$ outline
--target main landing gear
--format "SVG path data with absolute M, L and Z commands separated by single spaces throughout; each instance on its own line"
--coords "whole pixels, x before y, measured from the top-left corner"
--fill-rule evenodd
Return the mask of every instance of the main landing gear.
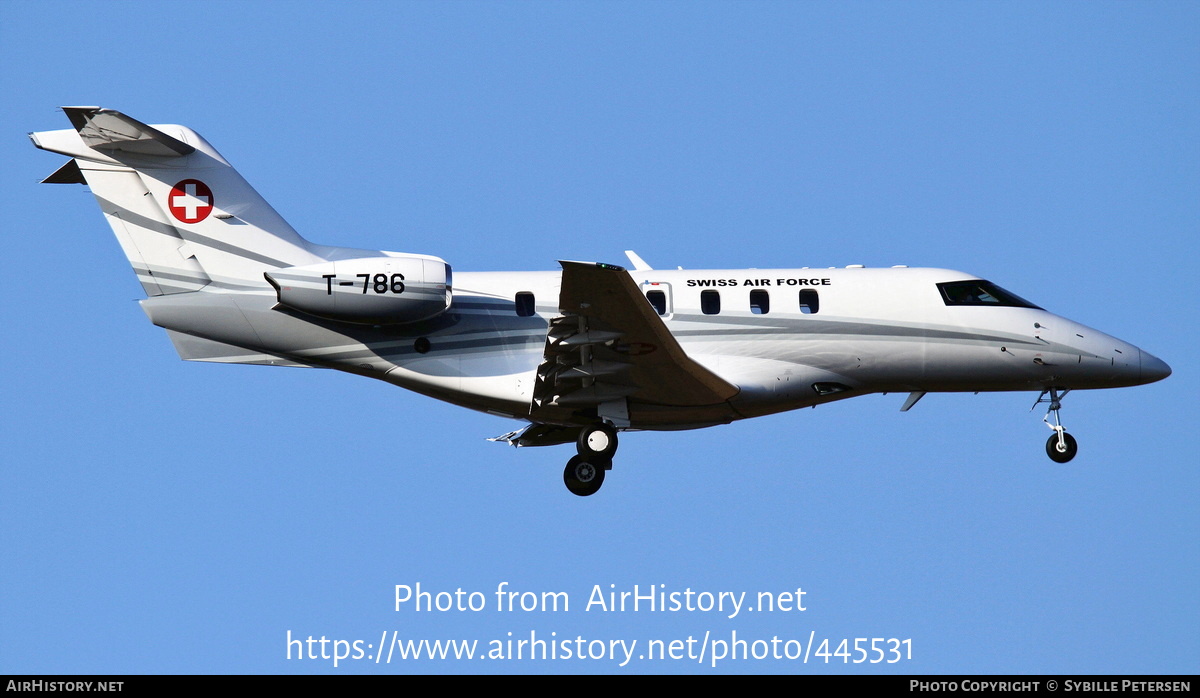
M 1060 393 L 1057 389 L 1051 388 L 1042 392 L 1035 404 L 1048 403 L 1049 408 L 1043 420 L 1049 428 L 1056 432 L 1046 441 L 1046 451 L 1050 459 L 1058 463 L 1067 463 L 1075 457 L 1078 449 L 1076 439 L 1066 432 L 1060 421 L 1059 412 L 1061 408 L 1061 400 L 1070 390 L 1064 390 Z M 1054 424 L 1050 423 L 1049 418 L 1053 414 Z
M 616 429 L 607 423 L 588 425 L 581 430 L 576 443 L 578 454 L 567 462 L 564 472 L 564 482 L 569 491 L 578 496 L 589 496 L 598 491 L 603 483 L 606 472 L 612 468 L 612 457 L 617 449 L 617 436 Z

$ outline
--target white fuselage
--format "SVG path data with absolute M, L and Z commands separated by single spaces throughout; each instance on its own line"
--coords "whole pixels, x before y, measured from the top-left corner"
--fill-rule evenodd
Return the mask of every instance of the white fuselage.
M 995 391 L 1121 387 L 1151 382 L 1170 373 L 1163 362 L 1123 341 L 1035 307 L 948 305 L 936 284 L 977 278 L 957 271 L 915 268 L 804 269 L 630 271 L 644 293 L 655 292 L 660 317 L 690 357 L 740 390 L 726 405 L 707 411 L 631 413 L 631 428 L 688 428 L 767 414 L 875 392 Z M 308 365 L 324 366 L 370 376 L 461 405 L 519 419 L 528 418 L 536 369 L 542 361 L 548 321 L 558 314 L 560 272 L 455 272 L 453 304 L 445 314 L 428 322 L 388 327 L 353 326 L 277 309 L 271 293 L 225 293 L 228 318 L 221 320 L 219 307 L 200 314 L 183 307 L 195 293 L 143 300 L 152 320 L 165 327 Z M 519 316 L 515 300 L 518 293 L 533 295 L 533 316 Z M 195 318 L 208 317 L 201 328 Z
M 1043 310 L 994 284 L 957 271 L 918 268 L 846 269 L 650 270 L 631 252 L 632 273 L 612 264 L 560 261 L 560 272 L 454 273 L 446 260 L 431 256 L 315 245 L 302 237 L 198 133 L 181 125 L 151 125 L 102 107 L 63 107 L 73 128 L 29 134 L 35 146 L 71 158 L 44 182 L 88 184 L 148 297 L 141 305 L 153 322 L 166 329 L 181 358 L 200 361 L 332 368 L 381 380 L 452 403 L 531 423 L 496 439 L 517 445 L 542 446 L 575 442 L 577 454 L 564 466 L 563 481 L 572 493 L 586 497 L 597 492 L 616 452 L 619 429 L 694 429 L 877 392 L 908 391 L 907 410 L 927 391 L 1044 391 L 1054 423 L 1046 454 L 1060 464 L 1073 459 L 1078 446 L 1057 417 L 1066 390 L 1128 386 L 1154 382 L 1171 374 L 1164 362 L 1123 341 Z

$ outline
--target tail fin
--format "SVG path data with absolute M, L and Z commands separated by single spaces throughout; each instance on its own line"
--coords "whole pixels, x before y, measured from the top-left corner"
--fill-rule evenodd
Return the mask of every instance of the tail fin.
M 147 125 L 116 111 L 92 107 L 63 107 L 75 129 L 30 133 L 35 146 L 74 158 L 46 179 L 45 183 L 86 183 L 91 189 L 149 297 L 194 291 L 209 286 L 229 290 L 265 287 L 264 271 L 325 261 L 320 248 L 307 243 L 202 137 L 186 127 L 175 125 Z

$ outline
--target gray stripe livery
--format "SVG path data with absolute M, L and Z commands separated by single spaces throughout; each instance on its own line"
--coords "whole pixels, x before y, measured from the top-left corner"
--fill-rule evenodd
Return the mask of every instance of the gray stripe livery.
M 152 322 L 166 329 L 182 359 L 201 361 L 332 368 L 379 379 L 455 404 L 529 422 L 531 426 L 501 438 L 515 445 L 544 445 L 578 439 L 579 455 L 569 463 L 563 479 L 575 494 L 592 494 L 610 466 L 618 430 L 696 428 L 878 392 L 909 392 L 908 409 L 926 392 L 1018 390 L 1047 391 L 1056 420 L 1059 400 L 1066 390 L 1136 385 L 1162 379 L 1171 372 L 1165 363 L 1137 347 L 1044 310 L 966 273 L 937 269 L 782 269 L 693 271 L 652 269 L 633 254 L 635 272 L 607 264 L 561 262 L 561 271 L 455 273 L 438 257 L 315 245 L 294 231 L 204 138 L 182 125 L 147 125 L 118 112 L 95 107 L 65 107 L 73 128 L 29 134 L 37 147 L 71 157 L 46 183 L 87 183 L 149 298 L 141 303 Z M 1075 448 L 1053 424 L 1059 449 Z

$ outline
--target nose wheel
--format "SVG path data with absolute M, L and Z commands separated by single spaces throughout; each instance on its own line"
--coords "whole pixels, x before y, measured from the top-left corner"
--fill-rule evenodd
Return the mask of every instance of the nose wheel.
M 1064 431 L 1057 434 L 1050 436 L 1046 444 L 1046 450 L 1050 459 L 1058 463 L 1066 463 L 1073 459 L 1077 451 L 1077 442 L 1073 436 Z
M 1067 463 L 1075 457 L 1078 449 L 1076 439 L 1068 433 L 1061 424 L 1059 412 L 1061 408 L 1061 400 L 1070 390 L 1064 390 L 1060 392 L 1056 389 L 1052 388 L 1042 392 L 1034 406 L 1044 403 L 1048 403 L 1049 407 L 1043 421 L 1055 433 L 1049 437 L 1046 443 L 1046 452 L 1050 459 L 1058 463 Z M 1053 425 L 1049 420 L 1053 416 Z

